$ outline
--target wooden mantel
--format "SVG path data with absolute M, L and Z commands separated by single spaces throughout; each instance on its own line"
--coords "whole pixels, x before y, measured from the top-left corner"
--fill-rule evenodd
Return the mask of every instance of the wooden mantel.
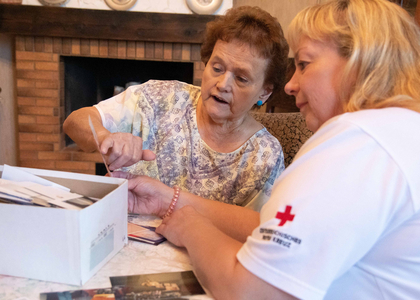
M 207 22 L 214 20 L 215 15 L 172 14 L 166 13 L 154 13 L 84 9 L 79 9 L 58 7 L 0 4 L 0 33 L 22 35 L 79 38 L 86 38 L 141 41 L 174 42 L 202 43 L 203 36 Z

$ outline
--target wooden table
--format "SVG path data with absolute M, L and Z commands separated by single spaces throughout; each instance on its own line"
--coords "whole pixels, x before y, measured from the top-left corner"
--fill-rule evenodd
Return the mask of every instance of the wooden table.
M 18 277 L 0 275 L 0 300 L 40 300 L 40 293 L 73 290 L 87 289 L 108 288 L 112 286 L 108 277 L 145 274 L 182 271 L 193 270 L 187 253 L 185 249 L 176 247 L 167 241 L 157 246 L 129 240 L 128 244 L 118 253 L 96 274 L 87 282 L 82 286 L 78 286 L 42 281 Z M 134 222 L 143 225 L 156 226 L 162 221 L 160 219 L 152 216 L 140 216 L 131 220 Z M 198 295 L 189 298 L 192 299 L 212 299 L 209 295 Z

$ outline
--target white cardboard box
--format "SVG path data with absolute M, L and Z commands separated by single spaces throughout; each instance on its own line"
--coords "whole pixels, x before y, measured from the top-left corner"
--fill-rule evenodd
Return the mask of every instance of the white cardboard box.
M 101 199 L 92 205 L 81 210 L 70 210 L 55 208 L 48 208 L 25 205 L 0 204 L 0 274 L 77 285 L 82 285 L 113 257 L 127 242 L 127 181 L 123 179 L 73 173 L 25 168 L 18 168 L 70 188 L 72 192 Z M 0 172 L 4 166 L 0 166 Z

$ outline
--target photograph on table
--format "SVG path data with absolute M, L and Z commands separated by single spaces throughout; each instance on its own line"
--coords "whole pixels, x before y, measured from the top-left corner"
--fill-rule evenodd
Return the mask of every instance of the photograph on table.
M 64 291 L 58 292 L 40 293 L 40 300 L 115 300 L 114 294 L 111 288 L 102 288 L 100 289 L 90 289 L 80 290 Z
M 163 242 L 167 239 L 161 235 L 156 233 L 155 231 L 156 227 L 150 226 L 140 225 L 128 222 L 128 229 L 127 231 L 128 235 L 128 239 L 142 242 L 154 245 L 158 245 Z
M 176 272 L 140 275 L 126 276 L 110 277 L 112 287 L 116 300 L 129 299 L 175 299 L 186 296 L 205 294 L 205 292 L 192 271 L 185 271 L 183 272 Z

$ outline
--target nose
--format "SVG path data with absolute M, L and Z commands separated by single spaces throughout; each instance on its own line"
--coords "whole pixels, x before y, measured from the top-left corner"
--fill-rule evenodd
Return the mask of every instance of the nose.
M 232 87 L 232 85 L 233 75 L 229 72 L 225 72 L 219 76 L 217 83 L 217 85 L 216 85 L 219 90 L 223 92 L 230 92 Z
M 295 71 L 291 79 L 286 84 L 284 89 L 287 94 L 290 95 L 296 96 L 296 95 L 299 90 L 299 86 L 297 78 L 297 75 Z

